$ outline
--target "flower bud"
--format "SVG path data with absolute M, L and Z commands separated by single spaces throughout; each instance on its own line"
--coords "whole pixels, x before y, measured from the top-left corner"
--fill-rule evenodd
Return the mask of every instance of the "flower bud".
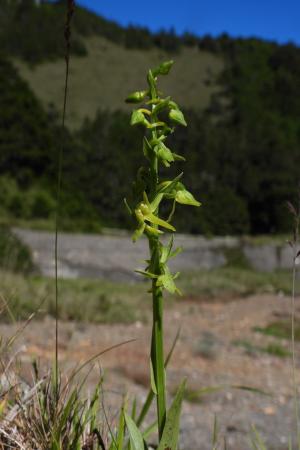
M 177 124 L 184 126 L 187 126 L 187 124 L 184 117 L 183 113 L 178 109 L 171 109 L 169 113 L 169 118 L 174 122 Z
M 200 205 L 201 207 L 201 203 L 197 201 L 191 193 L 185 189 L 184 185 L 182 183 L 178 183 L 176 188 L 175 199 L 176 202 L 181 204 L 199 207 Z
M 133 125 L 144 124 L 146 120 L 144 115 L 141 111 L 137 110 L 135 110 L 132 112 L 130 124 Z
M 158 75 L 167 75 L 169 72 L 174 62 L 173 60 L 169 60 L 171 61 L 167 61 L 161 64 L 156 68 L 152 71 L 154 77 L 156 77 Z
M 139 222 L 141 222 L 141 224 L 144 220 L 144 216 L 140 208 L 136 208 L 138 209 L 135 209 L 135 214 L 138 221 Z
M 145 90 L 143 91 L 137 91 L 132 93 L 126 98 L 125 102 L 128 103 L 138 103 L 142 102 L 148 93 L 149 92 Z
M 150 213 L 152 212 L 149 209 L 148 205 L 144 204 L 146 203 L 141 203 L 139 208 L 141 212 L 144 216 L 149 214 Z
M 155 148 L 157 155 L 167 168 L 168 167 L 171 165 L 169 163 L 174 161 L 174 158 L 172 153 L 170 149 L 168 147 L 167 148 L 163 142 L 160 142 Z

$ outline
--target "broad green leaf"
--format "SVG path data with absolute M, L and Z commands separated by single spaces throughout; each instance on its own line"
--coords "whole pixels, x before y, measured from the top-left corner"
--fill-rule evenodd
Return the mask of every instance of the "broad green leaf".
M 178 446 L 179 432 L 179 422 L 181 410 L 182 403 L 185 387 L 186 381 L 184 380 L 181 384 L 179 388 L 171 406 L 167 414 L 167 417 L 162 437 L 157 450 L 167 450 L 165 449 L 173 450 L 177 450 Z
M 167 75 L 172 67 L 174 63 L 173 59 L 168 61 L 164 62 L 154 69 L 152 71 L 153 76 L 155 77 L 158 75 Z
M 124 411 L 124 415 L 127 428 L 129 433 L 130 441 L 133 450 L 144 450 L 145 448 L 144 440 L 141 432 L 137 427 L 135 423 L 129 415 L 125 412 Z
M 132 125 L 144 124 L 146 121 L 144 114 L 140 111 L 138 110 L 134 110 L 132 113 L 130 123 Z
M 138 91 L 134 92 L 129 95 L 128 96 L 125 101 L 127 103 L 138 103 L 142 102 L 147 95 L 148 93 L 148 91 L 144 90 L 142 91 Z
M 175 123 L 183 126 L 187 126 L 187 124 L 184 117 L 183 113 L 178 109 L 171 109 L 169 113 L 169 118 Z

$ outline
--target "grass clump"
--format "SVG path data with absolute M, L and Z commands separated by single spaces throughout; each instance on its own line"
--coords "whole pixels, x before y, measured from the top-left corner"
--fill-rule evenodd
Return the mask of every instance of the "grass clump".
M 291 328 L 290 321 L 286 320 L 281 320 L 283 321 L 276 321 L 272 322 L 265 327 L 256 327 L 255 326 L 254 331 L 261 333 L 268 336 L 272 336 L 277 338 L 290 340 L 291 334 Z M 295 340 L 300 341 L 300 324 L 298 321 L 295 325 L 294 334 Z
M 279 357 L 287 357 L 291 356 L 291 352 L 289 351 L 284 347 L 280 344 L 276 343 L 270 343 L 264 349 L 265 352 L 271 355 L 273 355 Z
M 204 401 L 204 395 L 198 390 L 192 389 L 188 387 L 187 387 L 185 391 L 184 398 L 187 402 L 197 404 L 203 403 Z
M 79 321 L 94 323 L 130 323 L 137 320 L 144 321 L 146 317 L 146 310 L 139 286 L 122 283 L 118 284 L 102 280 L 82 280 L 59 280 L 59 288 L 64 301 L 59 304 L 58 315 L 59 319 Z M 15 320 L 26 320 L 29 315 L 36 311 L 36 317 L 40 319 L 48 315 L 55 317 L 54 287 L 53 280 L 38 276 L 31 276 L 25 277 L 20 274 L 16 274 L 0 271 L 1 286 L 0 295 L 3 304 L 8 304 L 9 310 L 4 310 L 0 318 L 3 322 L 11 319 L 11 312 Z
M 270 343 L 265 346 L 261 346 L 255 345 L 251 342 L 247 340 L 244 339 L 233 341 L 233 345 L 240 347 L 241 347 L 245 350 L 248 355 L 253 356 L 257 355 L 259 353 L 264 353 L 281 358 L 289 357 L 291 356 L 291 352 L 285 348 L 285 347 L 278 343 Z
M 99 430 L 100 418 L 99 414 L 100 406 L 100 389 L 96 389 L 90 400 L 85 400 L 81 398 L 80 386 L 73 387 L 68 382 L 65 386 L 60 382 L 58 400 L 54 390 L 54 381 L 50 375 L 45 379 L 36 380 L 35 385 L 32 390 L 33 394 L 27 402 L 23 402 L 22 406 L 7 411 L 7 418 L 5 422 L 4 435 L 0 433 L 1 438 L 5 443 L 3 449 L 16 448 L 35 450 L 45 450 L 54 449 L 61 450 L 104 449 L 101 445 L 103 441 Z M 88 441 L 94 445 L 88 445 Z
M 283 293 L 287 295 L 290 293 L 290 275 L 288 271 L 281 270 L 270 273 L 257 272 L 250 269 L 234 267 L 223 267 L 218 269 L 184 272 L 178 283 L 179 287 L 184 291 L 187 296 L 198 298 L 212 299 L 217 298 L 222 299 L 226 298 L 241 297 L 257 294 L 268 294 Z
M 258 346 L 255 345 L 248 340 L 244 339 L 238 339 L 233 342 L 233 344 L 234 346 L 243 348 L 245 351 L 249 356 L 253 356 L 256 355 L 259 350 Z
M 101 437 L 100 418 L 101 378 L 94 392 L 88 400 L 83 398 L 81 390 L 83 385 L 75 378 L 85 366 L 83 365 L 73 371 L 64 380 L 60 376 L 57 388 L 52 373 L 40 374 L 35 363 L 33 366 L 32 381 L 28 382 L 23 378 L 13 345 L 22 334 L 23 329 L 30 324 L 30 318 L 26 323 L 17 330 L 14 335 L 7 338 L 2 337 L 0 343 L 0 358 L 1 362 L 0 369 L 1 390 L 0 421 L 0 449 L 5 450 L 12 449 L 35 450 L 62 450 L 103 449 L 99 441 L 95 441 L 95 445 L 89 447 L 85 446 L 88 441 L 97 434 Z
M 104 441 L 108 441 L 108 432 L 102 410 L 102 388 L 103 378 L 101 377 L 88 399 L 83 391 L 86 379 L 79 374 L 90 364 L 94 358 L 74 369 L 64 378 L 60 373 L 57 386 L 53 375 L 50 371 L 43 375 L 39 372 L 37 364 L 33 362 L 32 377 L 33 381 L 29 384 L 23 380 L 18 370 L 18 361 L 11 359 L 8 365 L 4 365 L 4 352 L 11 350 L 11 345 L 17 336 L 12 336 L 1 348 L 1 378 L 5 378 L 9 388 L 4 390 L 2 394 L 0 426 L 0 449 L 5 450 L 12 449 L 35 450 L 105 450 Z M 101 356 L 102 352 L 95 357 Z
M 150 303 L 141 292 L 141 285 L 122 282 L 114 282 L 98 279 L 68 279 L 59 281 L 60 292 L 63 297 L 64 301 L 60 303 L 58 312 L 60 320 L 70 320 L 97 323 L 130 323 L 138 320 L 144 322 L 150 314 Z M 244 297 L 248 295 L 265 293 L 288 292 L 289 274 L 281 271 L 277 276 L 267 273 L 258 273 L 248 270 L 221 268 L 210 271 L 200 271 L 188 273 L 183 273 L 178 281 L 178 286 L 184 291 L 185 296 L 195 298 L 196 301 L 216 300 L 221 301 L 226 301 L 235 297 Z M 42 318 L 47 315 L 55 316 L 54 293 L 53 280 L 37 275 L 26 275 L 0 270 L 0 277 L 1 283 L 0 296 L 6 300 L 16 319 L 25 321 L 32 312 L 39 311 L 37 317 Z M 166 305 L 174 305 L 174 301 L 183 301 L 169 294 L 166 300 Z M 1 315 L 0 320 L 7 321 L 10 316 L 7 310 Z M 289 325 L 286 321 L 284 337 L 289 338 Z M 4 265 L 7 270 L 7 259 Z M 296 331 L 296 335 L 300 335 L 300 331 Z
M 112 324 L 117 323 L 131 323 L 135 321 L 137 316 L 136 311 L 133 305 L 124 303 L 120 298 L 110 299 L 106 294 L 101 294 L 96 300 L 94 320 L 98 323 L 108 323 Z M 82 320 L 79 316 L 74 318 L 78 320 Z M 98 308 L 96 307 L 98 304 Z

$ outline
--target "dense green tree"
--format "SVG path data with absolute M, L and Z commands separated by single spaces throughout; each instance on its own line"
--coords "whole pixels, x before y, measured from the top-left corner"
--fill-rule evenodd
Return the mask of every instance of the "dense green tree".
M 53 154 L 53 150 L 55 147 L 55 138 L 49 125 L 47 116 L 42 107 L 30 90 L 28 86 L 19 76 L 15 68 L 6 58 L 0 57 L 0 108 L 1 112 L 0 117 L 0 174 L 10 174 L 14 176 L 19 183 L 30 184 L 33 178 L 42 176 L 52 166 Z

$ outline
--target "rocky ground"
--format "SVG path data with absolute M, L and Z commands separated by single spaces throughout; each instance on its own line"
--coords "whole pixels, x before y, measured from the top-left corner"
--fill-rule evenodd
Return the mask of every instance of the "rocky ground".
M 181 450 L 211 450 L 213 422 L 216 415 L 219 426 L 219 448 L 223 449 L 225 438 L 229 450 L 244 450 L 252 448 L 248 438 L 253 424 L 266 440 L 268 450 L 287 450 L 289 437 L 294 428 L 290 357 L 281 357 L 262 350 L 274 343 L 289 352 L 289 341 L 264 335 L 253 330 L 254 327 L 262 327 L 275 320 L 282 320 L 288 317 L 291 300 L 282 296 L 265 295 L 223 302 L 205 303 L 195 300 L 185 299 L 167 306 L 165 317 L 166 348 L 170 348 L 177 331 L 181 327 L 180 338 L 167 372 L 170 399 L 183 376 L 188 378 L 187 398 L 184 403 L 182 417 Z M 104 371 L 104 403 L 108 417 L 113 422 L 117 406 L 121 403 L 123 394 L 136 395 L 139 402 L 145 398 L 149 381 L 149 359 L 150 317 L 148 323 L 137 322 L 130 325 L 96 325 L 69 322 L 60 324 L 59 352 L 61 367 L 66 372 L 98 352 L 111 346 L 132 339 L 136 340 L 105 353 L 92 367 L 88 379 L 89 387 L 95 384 Z M 15 345 L 22 365 L 25 378 L 30 378 L 29 367 L 33 358 L 39 358 L 42 367 L 50 366 L 53 357 L 54 337 L 54 321 L 47 318 L 42 322 L 33 322 L 25 328 Z M 1 324 L 0 331 L 2 335 L 11 335 L 20 325 L 9 325 Z M 300 374 L 299 344 L 296 345 L 297 378 Z M 210 390 L 204 395 L 199 395 L 199 390 L 205 388 L 220 387 L 220 390 Z M 265 394 L 241 389 L 237 387 L 247 387 L 262 390 Z

